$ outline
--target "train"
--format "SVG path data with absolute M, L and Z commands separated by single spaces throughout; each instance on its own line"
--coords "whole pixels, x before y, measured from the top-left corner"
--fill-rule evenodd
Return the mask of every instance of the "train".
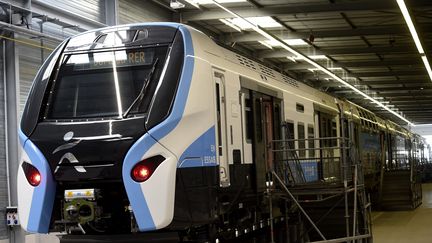
M 340 177 L 340 166 L 336 163 L 322 162 L 323 158 L 340 156 L 332 152 L 312 150 L 326 145 L 316 138 L 340 137 L 343 129 L 341 117 L 346 117 L 353 125 L 353 132 L 349 132 L 360 158 L 371 192 L 377 187 L 381 167 L 405 167 L 412 153 L 413 134 L 395 123 L 381 118 L 368 110 L 348 101 L 331 96 L 222 46 L 203 33 L 187 25 L 176 23 L 141 23 L 96 29 L 66 39 L 48 57 L 35 77 L 22 117 L 19 133 L 20 144 L 22 149 L 18 175 L 18 197 L 19 217 L 24 230 L 34 233 L 61 231 L 71 234 L 118 234 L 164 230 L 184 232 L 216 232 L 225 226 L 252 224 L 267 217 L 268 205 L 264 195 L 268 185 L 268 166 L 274 158 L 267 151 L 268 142 L 289 136 L 282 130 L 282 124 L 295 141 L 290 144 L 298 151 L 296 155 L 308 169 L 307 182 L 333 181 Z M 423 140 L 417 137 L 416 144 L 424 144 Z M 339 146 L 339 142 L 330 145 Z

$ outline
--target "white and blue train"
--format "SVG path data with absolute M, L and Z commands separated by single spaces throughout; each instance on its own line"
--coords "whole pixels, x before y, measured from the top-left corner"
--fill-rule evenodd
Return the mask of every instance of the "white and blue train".
M 23 113 L 19 134 L 22 152 L 18 175 L 18 202 L 21 225 L 26 231 L 41 233 L 56 231 L 95 233 L 123 233 L 164 229 L 180 231 L 207 225 L 216 225 L 239 221 L 243 224 L 251 224 L 266 216 L 267 211 L 263 193 L 266 186 L 266 168 L 272 161 L 272 154 L 265 154 L 268 141 L 282 138 L 281 122 L 287 123 L 295 139 L 340 136 L 338 102 L 354 107 L 346 113 L 357 119 L 358 127 L 366 126 L 357 106 L 336 99 L 218 45 L 204 34 L 188 26 L 172 23 L 150 23 L 110 27 L 87 32 L 65 40 L 47 59 L 36 76 Z M 309 149 L 323 146 L 318 141 L 294 143 L 300 155 L 310 166 L 308 180 L 325 180 L 338 176 L 329 164 L 318 163 L 320 158 L 338 155 L 321 153 Z M 379 132 L 380 126 L 372 127 L 369 114 L 368 130 Z

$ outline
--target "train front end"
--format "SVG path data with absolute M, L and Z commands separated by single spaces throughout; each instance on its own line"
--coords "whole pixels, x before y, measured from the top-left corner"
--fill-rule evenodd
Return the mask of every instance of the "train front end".
M 184 25 L 157 23 L 108 28 L 84 33 L 63 42 L 44 63 L 36 77 L 23 114 L 19 133 L 22 155 L 18 173 L 18 206 L 22 227 L 29 232 L 46 233 L 52 231 L 65 231 L 69 233 L 120 233 L 156 230 L 167 226 L 173 221 L 175 198 L 176 174 L 179 156 L 161 142 L 179 123 L 182 118 L 192 76 L 193 60 L 193 50 L 190 32 Z

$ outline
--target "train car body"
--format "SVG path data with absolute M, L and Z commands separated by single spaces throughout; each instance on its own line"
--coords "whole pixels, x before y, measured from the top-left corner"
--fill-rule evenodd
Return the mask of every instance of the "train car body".
M 338 150 L 312 150 L 321 147 L 341 146 L 338 141 L 326 144 L 313 138 L 341 137 L 340 110 L 343 102 L 218 45 L 202 33 L 185 25 L 170 23 L 149 23 L 105 28 L 84 33 L 64 41 L 45 62 L 36 77 L 25 108 L 19 132 L 22 152 L 18 175 L 18 200 L 21 226 L 29 232 L 45 233 L 62 229 L 68 232 L 119 233 L 165 229 L 172 230 L 184 230 L 221 221 L 228 222 L 233 217 L 245 222 L 265 212 L 266 205 L 262 197 L 268 179 L 266 175 L 275 155 L 266 150 L 269 141 L 285 138 L 298 139 L 290 145 L 296 149 L 308 182 L 331 181 L 341 178 Z M 380 128 L 382 122 L 377 122 L 372 113 L 357 106 L 343 114 L 353 117 L 358 126 L 358 140 L 366 170 L 372 174 L 379 166 Z M 287 128 L 284 133 L 282 122 Z

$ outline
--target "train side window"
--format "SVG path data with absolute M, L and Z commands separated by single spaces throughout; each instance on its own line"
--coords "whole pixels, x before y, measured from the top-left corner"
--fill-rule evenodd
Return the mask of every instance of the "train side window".
M 316 157 L 315 156 L 315 151 L 313 150 L 315 147 L 315 142 L 314 137 L 315 139 L 314 133 L 314 129 L 313 125 L 309 124 L 308 127 L 308 146 L 309 150 L 308 154 L 310 158 Z
M 300 104 L 301 103 L 296 103 L 296 111 L 302 113 L 304 113 L 304 105 Z
M 299 122 L 297 125 L 298 141 L 298 147 L 299 151 L 298 154 L 300 158 L 304 158 L 306 156 L 305 145 L 305 129 L 304 124 Z

